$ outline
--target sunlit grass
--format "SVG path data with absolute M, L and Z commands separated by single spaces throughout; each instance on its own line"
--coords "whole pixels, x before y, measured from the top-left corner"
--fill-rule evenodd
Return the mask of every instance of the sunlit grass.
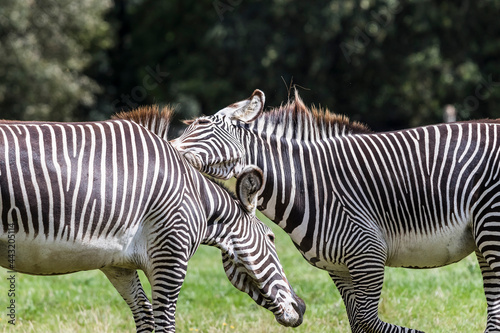
M 180 295 L 177 313 L 177 332 L 248 332 L 252 333 L 273 332 L 350 332 L 348 321 L 342 301 L 327 273 L 310 266 L 297 251 L 286 234 L 272 223 L 268 223 L 276 233 L 276 243 L 279 255 L 287 275 L 297 294 L 305 300 L 307 307 L 304 322 L 300 327 L 294 329 L 281 327 L 270 312 L 259 307 L 246 295 L 236 290 L 227 279 L 222 268 L 220 251 L 203 245 L 189 263 L 188 273 Z M 102 273 L 98 271 L 84 272 L 64 276 L 42 277 L 16 274 L 16 305 L 17 325 L 13 327 L 7 323 L 7 271 L 2 269 L 0 273 L 0 332 L 134 332 L 135 328 L 130 310 Z M 486 309 L 480 272 L 473 255 L 459 263 L 442 268 L 429 270 L 387 269 L 386 277 L 380 307 L 380 315 L 385 321 L 430 332 L 483 332 L 486 319 Z M 141 275 L 146 291 L 151 292 L 146 279 Z

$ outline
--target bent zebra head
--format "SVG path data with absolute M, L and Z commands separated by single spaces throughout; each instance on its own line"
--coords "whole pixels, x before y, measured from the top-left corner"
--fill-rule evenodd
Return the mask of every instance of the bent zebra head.
M 274 235 L 270 228 L 255 216 L 256 198 L 258 193 L 262 186 L 263 181 L 260 169 L 250 166 L 242 171 L 236 185 L 238 199 L 246 212 L 235 224 L 222 226 L 224 230 L 217 235 L 213 241 L 213 245 L 221 249 L 224 269 L 229 280 L 236 288 L 246 293 L 259 305 L 273 312 L 277 321 L 282 325 L 295 327 L 301 324 L 306 304 L 295 294 L 286 277 L 277 255 L 274 243 Z
M 244 158 L 246 153 L 242 143 L 239 128 L 244 125 L 252 122 L 262 113 L 265 101 L 265 96 L 263 92 L 256 89 L 248 99 L 233 104 L 219 111 L 214 116 L 202 117 L 195 120 L 186 122 L 189 126 L 179 138 L 171 141 L 175 148 L 183 154 L 186 159 L 195 167 L 202 172 L 221 179 L 227 179 L 240 174 L 244 166 Z

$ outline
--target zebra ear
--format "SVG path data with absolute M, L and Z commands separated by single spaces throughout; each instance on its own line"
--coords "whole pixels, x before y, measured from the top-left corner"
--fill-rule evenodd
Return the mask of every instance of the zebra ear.
M 240 201 L 244 206 L 249 213 L 254 213 L 257 205 L 257 194 L 261 189 L 263 185 L 263 174 L 260 168 L 253 166 L 246 166 L 240 174 L 236 182 L 236 188 L 237 196 Z
M 252 121 L 256 119 L 262 112 L 264 107 L 265 101 L 265 94 L 260 90 L 256 89 L 251 96 L 247 99 L 233 104 L 219 111 L 217 114 L 226 116 L 233 120 L 239 120 L 247 123 Z

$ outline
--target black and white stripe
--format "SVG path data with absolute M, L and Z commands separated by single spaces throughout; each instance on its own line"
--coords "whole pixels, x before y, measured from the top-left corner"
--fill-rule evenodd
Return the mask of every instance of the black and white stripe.
M 201 243 L 221 248 L 225 270 L 234 286 L 247 293 L 260 305 L 272 311 L 280 323 L 287 326 L 295 326 L 301 323 L 305 306 L 288 284 L 275 250 L 270 229 L 255 217 L 251 202 L 259 188 L 240 187 L 240 200 L 235 199 L 224 189 L 204 177 L 187 163 L 167 141 L 165 135 L 169 112 L 164 112 L 161 119 L 157 110 L 142 111 L 142 118 L 134 119 L 134 113 L 121 115 L 122 119 L 89 123 L 48 123 L 0 122 L 0 266 L 28 274 L 43 275 L 62 274 L 85 270 L 98 269 L 103 271 L 131 308 L 138 332 L 155 332 L 175 331 L 175 312 L 178 295 L 186 273 L 188 261 Z M 153 296 L 151 305 L 141 286 L 136 269 L 143 270 L 151 283 Z M 9 236 L 14 233 L 15 257 L 8 261 Z M 260 170 L 250 167 L 246 173 L 247 177 L 258 177 Z M 260 274 L 267 270 L 274 274 Z
M 344 300 L 353 332 L 416 332 L 378 319 L 378 304 L 384 276 L 384 266 L 421 268 L 442 266 L 458 261 L 475 250 L 483 274 L 486 298 L 488 305 L 487 332 L 500 331 L 500 187 L 500 121 L 478 121 L 437 125 L 384 133 L 371 133 L 363 126 L 327 112 L 307 109 L 296 94 L 295 101 L 264 114 L 261 107 L 252 108 L 252 99 L 264 100 L 262 92 L 256 91 L 249 99 L 232 105 L 212 116 L 195 120 L 187 130 L 174 144 L 199 169 L 207 173 L 209 166 L 225 166 L 221 161 L 237 161 L 216 173 L 233 176 L 245 165 L 254 164 L 263 170 L 265 180 L 258 208 L 288 233 L 303 256 L 313 265 L 329 272 Z M 222 153 L 214 164 L 206 151 L 206 145 L 216 145 Z M 230 148 L 236 141 L 245 147 L 244 152 Z M 202 145 L 196 142 L 201 136 L 205 140 Z

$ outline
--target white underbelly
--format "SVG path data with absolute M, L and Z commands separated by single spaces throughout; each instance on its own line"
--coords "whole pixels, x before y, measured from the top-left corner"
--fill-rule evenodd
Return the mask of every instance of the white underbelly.
M 400 235 L 391 239 L 388 236 L 385 240 L 387 245 L 388 255 L 385 265 L 393 267 L 424 268 L 439 267 L 460 261 L 474 251 L 476 247 L 470 226 L 464 224 L 460 226 L 444 228 L 438 232 L 434 232 L 430 235 L 408 234 L 410 235 Z M 318 268 L 333 272 L 340 272 L 349 270 L 341 256 L 338 262 L 330 259 L 336 257 L 339 251 L 343 252 L 342 245 L 331 247 L 338 252 L 331 253 L 329 258 L 317 257 L 315 250 L 304 253 L 300 252 L 309 263 Z M 351 256 L 362 258 L 363 250 L 361 246 L 358 253 L 346 253 L 344 258 L 352 258 Z
M 476 247 L 471 229 L 465 225 L 452 228 L 448 227 L 434 232 L 430 235 L 408 234 L 388 241 L 389 253 L 388 259 L 386 265 L 394 267 L 409 267 L 416 268 L 439 267 L 460 261 L 474 251 Z
M 0 265 L 5 268 L 15 270 L 24 273 L 39 275 L 56 274 L 62 274 L 85 270 L 99 269 L 105 266 L 115 265 L 120 266 L 126 262 L 127 254 L 127 241 L 123 239 L 109 238 L 98 238 L 91 240 L 85 240 L 71 241 L 59 240 L 55 241 L 43 237 L 31 238 L 27 238 L 23 235 L 16 235 L 15 239 L 10 241 L 3 236 L 0 240 Z

